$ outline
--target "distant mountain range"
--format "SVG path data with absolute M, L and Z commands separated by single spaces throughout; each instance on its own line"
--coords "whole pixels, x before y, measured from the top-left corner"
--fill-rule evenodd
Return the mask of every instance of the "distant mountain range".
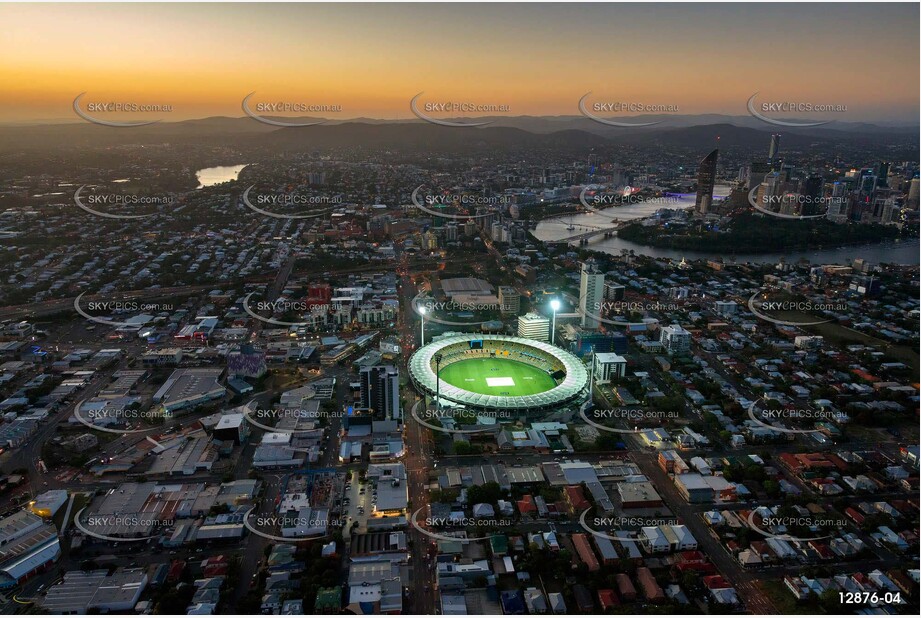
M 297 128 L 280 128 L 248 118 L 214 117 L 176 122 L 165 122 L 134 128 L 112 128 L 81 121 L 56 124 L 0 125 L 0 150 L 7 152 L 25 149 L 39 150 L 66 147 L 108 147 L 127 144 L 155 144 L 233 146 L 241 148 L 322 149 L 339 147 L 439 151 L 472 151 L 482 149 L 522 148 L 553 148 L 562 149 L 624 145 L 701 148 L 709 145 L 764 149 L 771 133 L 783 133 L 783 147 L 796 148 L 845 142 L 870 146 L 892 145 L 913 146 L 918 144 L 918 127 L 836 122 L 820 127 L 804 128 L 777 127 L 747 116 L 703 115 L 697 116 L 664 114 L 617 118 L 621 121 L 640 122 L 664 121 L 654 126 L 639 128 L 610 127 L 580 116 L 552 117 L 510 117 L 476 118 L 476 122 L 495 121 L 482 128 L 450 128 L 415 120 L 390 121 L 367 119 L 344 121 L 330 120 L 324 124 Z M 285 122 L 309 122 L 318 118 L 288 118 Z

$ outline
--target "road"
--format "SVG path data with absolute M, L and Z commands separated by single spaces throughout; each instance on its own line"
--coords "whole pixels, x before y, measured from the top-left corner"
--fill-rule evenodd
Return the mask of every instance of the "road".
M 432 443 L 431 431 L 419 424 L 410 413 L 406 419 L 404 434 L 406 453 L 404 464 L 406 468 L 409 485 L 410 505 L 410 515 L 421 508 L 420 517 L 428 517 L 428 493 L 427 489 L 430 471 L 433 470 Z M 420 614 L 434 614 L 436 603 L 434 568 L 434 541 L 410 525 L 409 532 L 412 543 L 411 551 L 412 577 L 411 597 L 413 613 Z M 424 399 L 417 399 L 410 403 L 412 407 L 425 405 Z
M 423 517 L 428 515 L 428 496 L 427 487 L 434 462 L 432 456 L 432 438 L 429 431 L 416 421 L 410 412 L 416 405 L 426 405 L 408 384 L 404 389 L 404 393 L 412 393 L 412 399 L 406 398 L 404 410 L 404 446 L 406 454 L 404 460 L 409 485 L 410 515 L 422 507 Z M 434 541 L 420 532 L 413 526 L 408 527 L 411 546 L 410 556 L 412 573 L 410 589 L 410 601 L 412 613 L 423 615 L 436 613 L 436 595 L 432 547 Z M 403 377 L 408 376 L 407 364 L 411 349 L 418 345 L 418 340 L 413 340 L 418 327 L 418 316 L 411 308 L 412 299 L 417 291 L 407 271 L 403 271 L 401 290 L 402 302 L 401 318 L 399 326 L 401 344 L 404 350 L 402 372 Z

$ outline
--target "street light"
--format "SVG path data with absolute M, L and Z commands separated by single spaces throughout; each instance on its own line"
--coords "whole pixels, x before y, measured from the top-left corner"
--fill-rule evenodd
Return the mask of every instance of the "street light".
M 556 313 L 560 308 L 561 304 L 558 299 L 555 298 L 550 301 L 550 305 L 553 313 L 552 321 L 551 336 L 551 344 L 554 345 L 555 343 L 555 329 Z
M 420 348 L 424 346 L 424 317 L 426 313 L 427 309 L 423 306 L 418 308 L 418 312 L 421 318 L 420 329 Z

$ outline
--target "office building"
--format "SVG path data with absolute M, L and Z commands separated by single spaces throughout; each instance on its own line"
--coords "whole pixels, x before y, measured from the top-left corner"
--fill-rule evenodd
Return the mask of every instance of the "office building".
M 712 204 L 717 168 L 717 163 L 719 150 L 714 148 L 700 163 L 698 168 L 697 183 L 698 185 L 695 206 L 695 212 L 699 214 L 707 214 Z
M 580 279 L 580 292 L 579 297 L 581 320 L 581 327 L 591 329 L 598 328 L 600 323 L 598 317 L 602 313 L 605 290 L 605 274 L 599 271 L 596 263 L 592 258 L 582 264 Z
M 769 150 L 769 160 L 773 167 L 773 165 L 779 153 L 781 134 L 772 134 L 771 139 Z
M 674 325 L 663 327 L 661 331 L 660 342 L 664 350 L 671 355 L 687 353 L 690 349 L 691 337 L 691 333 L 679 325 L 675 324 Z
M 518 317 L 518 336 L 544 342 L 549 342 L 550 324 L 550 320 L 533 312 Z
M 762 183 L 771 170 L 771 164 L 768 162 L 759 160 L 752 162 L 748 169 L 747 184 L 749 190 L 756 188 Z
M 599 384 L 608 384 L 614 379 L 625 377 L 626 359 L 615 353 L 596 353 L 594 356 L 594 370 L 595 382 Z
M 883 161 L 885 162 L 880 162 L 877 173 L 879 187 L 889 187 L 889 183 L 888 180 L 891 163 Z
M 360 391 L 361 407 L 370 409 L 373 415 L 385 419 L 401 419 L 400 410 L 399 387 L 399 370 L 393 365 L 378 365 L 362 368 L 360 372 Z
M 498 296 L 501 315 L 517 315 L 520 310 L 520 295 L 514 287 L 508 286 L 500 286 L 498 290 Z
M 605 284 L 605 300 L 612 301 L 622 301 L 625 297 L 626 287 L 620 284 Z
M 921 180 L 917 177 L 911 179 L 909 187 L 908 195 L 906 204 L 910 210 L 919 210 L 919 184 Z

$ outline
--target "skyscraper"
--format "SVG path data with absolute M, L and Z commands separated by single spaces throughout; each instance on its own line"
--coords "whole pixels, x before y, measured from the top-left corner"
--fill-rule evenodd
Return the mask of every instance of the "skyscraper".
M 706 214 L 712 204 L 719 150 L 714 148 L 701 162 L 698 168 L 698 185 L 695 206 L 695 211 L 699 214 Z
M 386 420 L 400 418 L 399 380 L 399 370 L 393 365 L 377 365 L 362 368 L 360 372 L 360 391 L 361 407 L 370 409 L 373 415 Z
M 777 156 L 779 152 L 781 135 L 779 134 L 772 134 L 771 139 L 769 151 L 769 162 L 773 165 Z
M 751 164 L 748 171 L 747 184 L 749 190 L 753 189 L 761 184 L 767 175 L 771 170 L 771 165 L 769 162 L 758 160 L 754 160 Z
M 802 182 L 801 194 L 804 198 L 800 214 L 809 216 L 813 215 L 822 214 L 826 209 L 822 204 L 824 193 L 824 181 L 821 175 L 816 174 L 812 174 Z
M 907 200 L 907 205 L 909 209 L 915 210 L 919 210 L 919 178 L 915 177 L 910 182 Z
M 891 163 L 883 161 L 885 162 L 880 162 L 877 175 L 878 179 L 878 186 L 883 187 L 888 187 L 889 185 L 888 180 Z
M 580 279 L 580 293 L 579 297 L 581 318 L 581 326 L 585 328 L 594 329 L 599 327 L 599 320 L 595 317 L 601 314 L 605 288 L 605 274 L 600 272 L 595 261 L 591 258 L 582 264 Z

